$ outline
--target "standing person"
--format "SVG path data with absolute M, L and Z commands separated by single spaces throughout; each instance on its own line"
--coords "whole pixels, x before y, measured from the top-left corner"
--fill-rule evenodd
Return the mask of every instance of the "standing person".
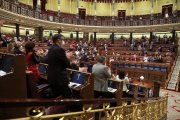
M 35 81 L 37 81 L 38 83 L 40 75 L 39 74 L 38 68 L 39 58 L 36 54 L 34 50 L 35 44 L 33 42 L 29 41 L 25 44 L 26 59 L 27 69 L 27 70 L 33 72 Z
M 127 93 L 128 92 L 127 85 L 126 84 L 130 82 L 129 77 L 128 79 L 128 74 L 124 74 L 126 73 L 123 71 L 119 71 L 118 75 L 116 76 L 116 80 L 122 81 L 123 83 L 123 97 L 127 97 L 128 96 Z
M 99 56 L 98 61 L 97 63 L 93 65 L 92 72 L 94 75 L 94 92 L 95 98 L 97 98 L 101 96 L 102 97 L 107 97 L 108 85 L 108 81 L 111 77 L 110 69 L 106 66 L 105 65 L 105 57 L 103 56 Z
M 14 48 L 12 52 L 14 53 L 12 54 L 22 54 L 24 53 L 20 50 L 21 44 L 18 40 L 14 45 Z
M 61 46 L 62 41 L 60 39 L 61 36 L 59 35 L 55 35 L 52 37 L 53 43 L 53 44 L 50 48 L 48 52 L 47 58 L 48 66 L 48 80 L 50 83 L 52 90 L 54 96 L 52 97 L 56 97 L 61 96 L 65 98 L 70 98 L 71 96 L 71 91 L 69 87 L 68 88 L 69 81 L 67 75 L 67 73 L 66 68 L 70 68 L 70 62 L 68 58 L 71 58 L 71 55 L 65 52 L 65 51 Z

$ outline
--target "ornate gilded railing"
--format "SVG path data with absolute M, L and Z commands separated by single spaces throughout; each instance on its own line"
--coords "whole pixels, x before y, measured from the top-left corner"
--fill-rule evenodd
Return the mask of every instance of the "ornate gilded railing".
M 74 18 L 62 17 L 55 15 L 53 15 L 45 13 L 38 11 L 33 10 L 30 8 L 16 4 L 10 3 L 9 1 L 5 0 L 1 0 L 1 4 L 0 6 L 1 8 L 14 13 L 22 15 L 33 18 L 40 19 L 47 21 L 60 23 L 64 23 L 78 25 L 82 25 L 99 26 L 137 26 L 150 25 L 169 24 L 174 23 L 178 23 L 180 22 L 180 18 L 179 17 L 167 18 L 159 18 L 152 20 L 148 19 L 132 20 L 125 20 L 121 21 L 117 20 L 91 20 L 87 19 L 85 20 Z
M 141 98 L 135 99 L 99 99 L 83 100 L 75 99 L 69 100 L 65 99 L 55 100 L 36 100 L 32 99 L 24 100 L 14 100 L 0 99 L 0 111 L 5 108 L 24 107 L 28 108 L 27 109 L 27 113 L 26 111 L 28 117 L 15 118 L 15 119 L 20 120 L 34 120 L 32 119 L 41 120 L 52 119 L 57 118 L 60 120 L 70 120 L 68 119 L 77 120 L 82 120 L 99 119 L 103 118 L 106 120 L 157 120 L 166 119 L 167 117 L 167 100 L 168 100 L 167 96 L 165 97 L 146 99 Z M 50 110 L 58 108 L 58 106 L 63 106 L 61 105 L 66 105 L 70 106 L 75 105 L 82 105 L 82 110 L 73 112 L 62 113 L 56 114 L 47 114 L 47 111 Z M 116 102 L 120 102 L 121 100 L 122 104 L 123 105 L 112 107 L 111 105 Z M 18 108 L 14 111 L 18 112 Z

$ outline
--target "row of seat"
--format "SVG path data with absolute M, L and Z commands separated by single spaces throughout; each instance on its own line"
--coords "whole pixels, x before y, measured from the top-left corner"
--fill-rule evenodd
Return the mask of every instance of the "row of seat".
M 110 55 L 108 56 L 106 56 L 107 63 L 111 62 L 109 61 L 115 61 L 113 60 L 120 61 L 139 61 L 143 62 L 144 60 L 144 56 L 137 56 L 135 57 L 131 55 L 122 55 L 118 56 L 112 55 L 113 56 Z M 156 60 L 154 59 L 153 61 L 149 61 L 152 62 L 164 63 L 168 63 L 172 64 L 174 60 L 173 58 L 169 57 L 162 57 L 162 61 Z
M 110 55 L 117 55 L 115 56 L 122 55 L 135 55 L 135 54 L 140 56 L 144 56 L 144 53 L 141 51 L 117 51 L 113 50 L 111 51 L 104 51 L 100 52 L 103 54 L 107 54 L 107 56 Z M 170 57 L 174 58 L 175 57 L 175 53 L 173 52 L 157 52 L 163 57 Z M 158 53 L 156 52 L 148 51 L 146 52 L 147 56 L 151 55 L 155 55 Z
M 121 68 L 119 69 L 124 68 L 139 68 L 152 70 L 156 70 L 164 72 L 166 72 L 166 73 L 170 70 L 170 66 L 168 64 L 154 63 L 137 62 L 129 62 L 125 61 L 127 62 L 123 61 L 112 61 L 110 65 L 111 67 L 111 69 Z

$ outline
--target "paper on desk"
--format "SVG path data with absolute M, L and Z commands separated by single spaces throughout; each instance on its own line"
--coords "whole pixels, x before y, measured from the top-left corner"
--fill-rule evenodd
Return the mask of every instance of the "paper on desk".
M 0 76 L 3 76 L 7 74 L 7 73 L 1 70 L 0 71 Z

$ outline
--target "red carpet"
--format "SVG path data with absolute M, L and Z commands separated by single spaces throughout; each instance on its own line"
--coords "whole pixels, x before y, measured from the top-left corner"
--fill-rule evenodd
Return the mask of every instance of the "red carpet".
M 171 91 L 167 90 L 161 89 L 160 94 L 160 96 L 164 96 L 164 94 L 168 93 L 168 114 L 167 115 L 168 119 L 166 120 L 180 120 L 180 93 L 178 92 Z

